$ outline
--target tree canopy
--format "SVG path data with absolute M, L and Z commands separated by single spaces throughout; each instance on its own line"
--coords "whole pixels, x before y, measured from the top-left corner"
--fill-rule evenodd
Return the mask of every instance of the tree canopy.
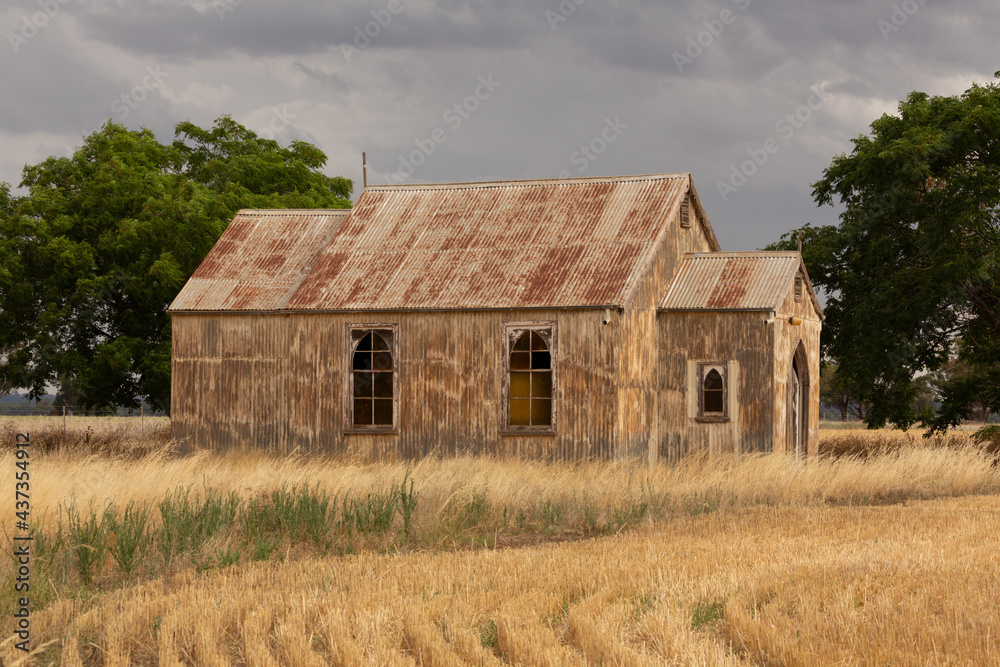
M 977 405 L 1000 411 L 1000 122 L 1000 86 L 976 84 L 959 96 L 932 96 L 915 91 L 899 104 L 897 115 L 884 115 L 872 123 L 870 132 L 853 140 L 853 152 L 834 157 L 823 178 L 813 185 L 813 196 L 818 205 L 840 203 L 845 207 L 838 226 L 803 227 L 805 261 L 813 282 L 827 292 L 823 341 L 825 355 L 837 363 L 838 383 L 869 407 L 865 419 L 872 428 L 890 423 L 904 428 L 919 421 L 915 400 L 922 389 L 917 377 L 938 370 L 956 358 L 968 366 L 968 374 L 954 376 L 941 386 L 941 407 L 933 418 L 925 411 L 922 421 L 937 430 L 958 424 Z M 796 229 L 771 248 L 794 249 Z
M 167 307 L 240 208 L 347 208 L 353 186 L 351 180 L 321 174 L 327 156 L 310 144 L 295 141 L 287 148 L 257 135 L 224 115 L 208 131 L 188 122 L 178 124 L 174 142 L 162 145 L 148 129 L 134 131 L 109 121 L 69 157 L 51 157 L 23 170 L 24 197 L 12 195 L 8 184 L 0 184 L 0 388 L 27 388 L 30 396 L 44 395 L 47 387 L 57 385 L 64 401 L 85 407 L 137 406 L 141 400 L 168 411 L 170 395 L 170 324 Z

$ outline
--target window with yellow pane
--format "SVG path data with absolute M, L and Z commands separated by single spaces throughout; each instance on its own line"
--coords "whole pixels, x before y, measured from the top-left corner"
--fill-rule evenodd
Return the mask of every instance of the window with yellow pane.
M 505 419 L 507 429 L 513 431 L 528 431 L 551 432 L 555 430 L 555 323 L 531 325 L 507 325 L 507 389 Z

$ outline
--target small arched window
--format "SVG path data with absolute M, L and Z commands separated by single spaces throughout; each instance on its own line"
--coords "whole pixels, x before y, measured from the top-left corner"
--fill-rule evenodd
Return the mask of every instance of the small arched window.
M 349 427 L 383 429 L 394 427 L 395 422 L 395 365 L 393 345 L 393 330 L 359 328 L 351 328 L 351 367 L 350 378 Z
M 728 419 L 728 391 L 727 364 L 722 362 L 699 363 L 698 386 L 699 419 L 706 421 L 724 421 Z
M 509 330 L 508 370 L 507 427 L 538 427 L 548 430 L 554 426 L 553 404 L 554 386 L 554 371 L 552 355 L 552 329 L 547 329 Z
M 723 397 L 724 391 L 722 377 L 718 370 L 712 368 L 705 377 L 703 388 L 704 396 L 703 404 L 705 413 L 723 413 Z

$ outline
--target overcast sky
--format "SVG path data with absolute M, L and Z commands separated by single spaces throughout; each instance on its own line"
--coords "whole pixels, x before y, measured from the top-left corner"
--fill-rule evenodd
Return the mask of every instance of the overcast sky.
M 951 96 L 990 79 L 1000 65 L 996 47 L 1000 23 L 995 3 L 928 0 L 827 1 L 729 0 L 672 3 L 623 0 L 375 0 L 367 4 L 310 0 L 7 0 L 0 11 L 0 180 L 18 184 L 22 167 L 51 155 L 65 155 L 108 119 L 153 130 L 163 142 L 172 138 L 174 125 L 187 118 L 204 127 L 226 112 L 253 130 L 286 143 L 296 137 L 316 144 L 328 155 L 327 173 L 352 178 L 361 192 L 361 151 L 368 151 L 370 182 L 440 182 L 690 172 L 724 250 L 754 250 L 804 222 L 831 223 L 838 211 L 812 203 L 811 187 L 835 154 L 850 150 L 850 141 L 912 90 Z

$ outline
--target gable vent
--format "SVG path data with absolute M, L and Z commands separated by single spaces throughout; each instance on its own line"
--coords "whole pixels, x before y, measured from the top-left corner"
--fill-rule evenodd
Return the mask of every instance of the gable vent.
M 685 198 L 681 205 L 680 214 L 680 226 L 683 228 L 690 228 L 691 225 L 690 220 L 690 210 L 689 199 Z
M 796 276 L 794 286 L 794 296 L 796 301 L 801 301 L 803 294 L 803 278 L 800 276 Z

